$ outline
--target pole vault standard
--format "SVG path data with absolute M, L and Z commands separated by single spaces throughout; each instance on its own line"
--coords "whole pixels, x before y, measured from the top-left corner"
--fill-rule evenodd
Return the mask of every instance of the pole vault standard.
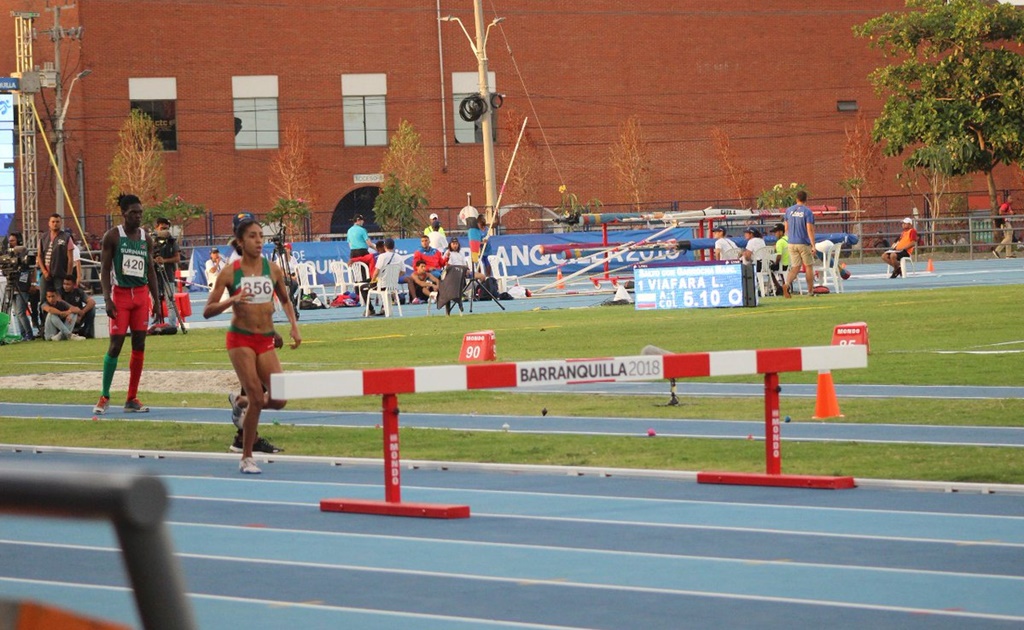
M 441 518 L 464 518 L 469 516 L 469 506 L 405 503 L 401 501 L 398 394 L 525 387 L 546 385 L 621 382 L 757 374 L 763 374 L 765 379 L 766 474 L 719 472 L 699 474 L 698 482 L 828 488 L 853 488 L 853 478 L 782 475 L 781 470 L 781 438 L 779 422 L 779 373 L 867 367 L 867 348 L 860 345 L 811 347 L 535 361 L 530 362 L 478 364 L 361 370 L 279 373 L 271 376 L 270 391 L 274 399 L 285 400 L 382 395 L 385 492 L 385 501 L 354 499 L 323 499 L 320 510 Z

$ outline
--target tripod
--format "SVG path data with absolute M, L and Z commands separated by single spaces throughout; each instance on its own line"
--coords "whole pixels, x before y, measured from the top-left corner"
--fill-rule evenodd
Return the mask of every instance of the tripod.
M 286 228 L 282 223 L 280 227 L 280 231 L 271 239 L 274 244 L 272 259 L 276 259 L 284 274 L 289 290 L 289 299 L 292 303 L 297 319 L 299 315 L 299 289 L 297 280 L 293 280 L 293 271 L 291 268 L 291 255 L 285 247 L 286 237 Z
M 475 298 L 478 289 L 492 301 L 500 307 L 502 311 L 506 310 L 495 294 L 470 271 L 470 277 L 468 278 L 467 287 L 469 291 L 470 312 L 473 313 L 473 305 Z
M 4 336 L 0 338 L 0 345 L 6 345 L 8 336 L 14 337 L 10 332 L 11 323 L 16 323 L 20 337 L 25 337 L 26 331 L 21 330 L 21 318 L 15 312 L 14 306 L 17 302 L 15 299 L 15 292 L 17 291 L 18 273 L 14 272 L 7 275 L 7 280 L 2 298 L 0 301 L 0 312 L 8 315 L 9 319 L 9 324 Z
M 158 263 L 156 267 L 156 271 L 158 287 L 158 293 L 163 299 L 166 306 L 168 317 L 181 330 L 182 334 L 187 334 L 188 331 L 186 325 L 185 318 L 180 314 L 174 297 L 176 292 L 174 285 L 168 276 L 166 269 L 162 263 Z M 158 311 L 157 319 L 162 319 L 160 316 L 163 311 Z

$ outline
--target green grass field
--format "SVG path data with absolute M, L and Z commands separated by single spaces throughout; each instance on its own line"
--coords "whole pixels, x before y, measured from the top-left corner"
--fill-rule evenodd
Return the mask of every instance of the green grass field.
M 1024 371 L 1024 334 L 1018 322 L 1024 298 L 1024 285 L 832 295 L 816 299 L 770 300 L 757 309 L 639 312 L 627 307 L 600 307 L 443 317 L 369 320 L 302 326 L 304 342 L 300 349 L 280 352 L 287 371 L 455 364 L 463 335 L 473 330 L 494 329 L 499 361 L 638 354 L 644 345 L 653 344 L 675 351 L 711 351 L 829 344 L 834 325 L 860 320 L 869 324 L 871 352 L 867 369 L 837 371 L 833 376 L 841 384 L 982 385 L 1021 386 Z M 412 459 L 578 465 L 694 470 L 703 469 L 762 470 L 763 444 L 723 440 L 614 438 L 404 430 L 403 456 Z M 1024 483 L 1024 456 L 1020 449 L 843 444 L 784 444 L 784 472 L 998 483 Z M 556 415 L 674 418 L 758 419 L 764 416 L 760 399 L 707 399 L 684 397 L 679 407 L 662 407 L 667 395 L 658 398 L 573 395 L 545 395 L 522 392 L 472 392 L 403 396 L 400 405 L 409 412 L 535 414 L 543 407 Z M 71 423 L 67 421 L 1 419 L 0 443 L 224 451 L 231 428 L 139 422 Z M 893 422 L 978 426 L 1024 426 L 1024 400 L 839 399 L 846 422 L 868 423 Z M 2 347 L 1 375 L 99 370 L 107 344 L 103 339 L 76 343 L 49 344 L 40 342 Z M 185 336 L 155 337 L 148 340 L 146 368 L 173 370 L 229 369 L 221 330 L 194 330 Z M 380 457 L 379 433 L 367 430 L 264 426 L 263 431 L 293 454 Z M 97 393 L 69 391 L 57 385 L 51 390 L 0 390 L 3 401 L 94 403 Z M 362 398 L 293 401 L 291 409 L 379 410 L 380 400 Z M 810 418 L 813 400 L 787 399 L 783 388 L 782 411 L 799 421 Z M 144 400 L 152 406 L 179 406 L 183 395 L 144 392 Z M 188 395 L 189 406 L 224 406 L 224 393 Z M 813 383 L 815 373 L 782 374 L 782 383 Z M 759 377 L 735 377 L 734 382 L 759 382 Z

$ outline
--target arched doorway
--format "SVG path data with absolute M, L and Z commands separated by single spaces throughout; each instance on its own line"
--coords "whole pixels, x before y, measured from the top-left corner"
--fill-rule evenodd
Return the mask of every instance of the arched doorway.
M 380 192 L 379 186 L 364 186 L 353 190 L 348 193 L 339 201 L 334 210 L 331 219 L 330 230 L 331 234 L 344 234 L 353 225 L 353 217 L 357 214 L 361 214 L 365 220 L 364 227 L 370 232 L 376 232 L 380 230 L 379 226 L 376 224 L 373 209 L 375 200 Z

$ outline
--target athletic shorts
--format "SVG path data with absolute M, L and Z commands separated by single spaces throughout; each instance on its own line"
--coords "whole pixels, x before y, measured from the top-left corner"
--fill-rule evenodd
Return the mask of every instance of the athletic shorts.
M 815 258 L 815 249 L 808 245 L 794 244 L 790 243 L 789 248 L 791 266 L 797 266 L 802 263 L 808 267 L 814 266 Z
M 274 333 L 254 333 L 232 328 L 226 333 L 226 347 L 229 351 L 236 348 L 251 348 L 258 355 L 274 350 Z
M 134 287 L 125 287 L 113 286 L 112 291 L 112 300 L 116 310 L 116 317 L 109 320 L 109 332 L 111 336 L 124 336 L 130 332 L 147 332 L 149 319 L 152 308 L 152 300 L 148 286 Z

